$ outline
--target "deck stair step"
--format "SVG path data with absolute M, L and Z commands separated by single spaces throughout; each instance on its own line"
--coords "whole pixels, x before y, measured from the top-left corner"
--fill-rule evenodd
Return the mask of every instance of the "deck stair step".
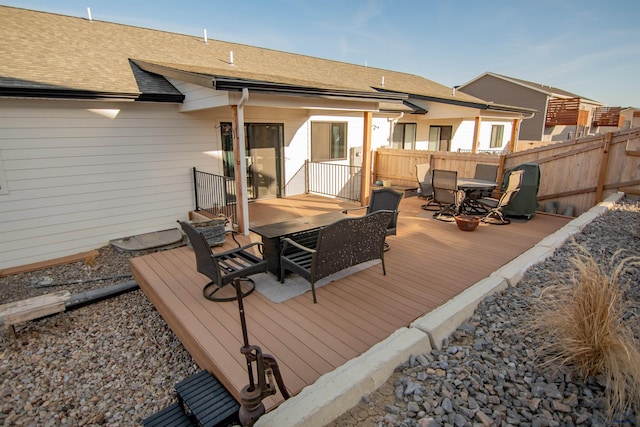
M 158 412 L 144 419 L 142 423 L 144 427 L 193 427 L 194 425 L 189 417 L 185 413 L 182 407 L 177 402 L 170 405 Z
M 226 427 L 234 424 L 239 425 L 238 413 L 240 405 L 229 393 L 216 378 L 206 371 L 201 371 L 176 384 L 175 388 L 178 395 L 178 402 L 171 405 L 143 420 L 143 427 L 189 427 L 193 426 L 204 427 Z
M 240 405 L 216 378 L 207 371 L 201 371 L 176 384 L 175 388 L 178 394 L 178 399 L 184 410 L 187 415 L 192 417 L 198 426 L 205 427 L 223 427 L 235 422 L 239 424 L 238 415 Z

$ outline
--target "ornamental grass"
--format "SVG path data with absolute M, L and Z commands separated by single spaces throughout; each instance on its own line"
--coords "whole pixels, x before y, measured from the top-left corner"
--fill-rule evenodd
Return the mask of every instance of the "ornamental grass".
M 627 319 L 633 308 L 631 303 L 625 296 L 629 286 L 639 286 L 629 280 L 621 284 L 621 277 L 626 269 L 640 265 L 640 257 L 622 257 L 620 250 L 611 257 L 609 272 L 598 264 L 589 251 L 581 246 L 574 244 L 577 249 L 571 262 L 575 269 L 567 275 L 567 282 L 547 287 L 542 293 L 536 307 L 535 317 L 530 324 L 534 332 L 544 334 L 544 343 L 537 351 L 545 366 L 566 367 L 577 372 L 586 381 L 591 376 L 602 376 L 606 383 L 605 396 L 607 403 L 607 415 L 611 418 L 626 411 L 637 411 L 640 407 L 640 354 L 639 341 Z M 638 323 L 638 317 L 631 316 L 631 321 Z

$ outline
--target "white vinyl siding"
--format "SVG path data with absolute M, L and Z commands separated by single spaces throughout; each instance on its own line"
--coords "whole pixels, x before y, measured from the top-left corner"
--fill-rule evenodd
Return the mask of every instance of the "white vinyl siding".
M 186 219 L 189 210 L 194 208 L 193 196 L 192 167 L 218 174 L 221 163 L 211 113 L 178 113 L 176 105 L 163 105 L 144 103 L 103 103 L 17 100 L 5 102 L 0 106 L 0 149 L 9 190 L 9 194 L 0 194 L 0 269 L 77 253 L 102 246 L 112 239 L 175 227 L 177 219 Z

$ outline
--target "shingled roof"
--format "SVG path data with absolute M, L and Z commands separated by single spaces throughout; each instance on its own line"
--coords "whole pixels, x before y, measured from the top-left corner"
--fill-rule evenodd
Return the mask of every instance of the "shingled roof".
M 0 64 L 0 95 L 112 98 L 128 98 L 140 100 L 181 101 L 183 96 L 164 78 L 148 70 L 156 67 L 216 78 L 231 79 L 254 83 L 258 82 L 372 96 L 378 94 L 381 98 L 392 93 L 410 94 L 431 99 L 487 104 L 475 97 L 459 92 L 453 95 L 451 88 L 416 75 L 340 62 L 216 40 L 205 41 L 197 37 L 100 21 L 10 7 L 0 6 L 0 49 L 4 57 Z M 233 64 L 229 61 L 233 51 Z
M 534 90 L 545 93 L 550 96 L 553 96 L 567 98 L 579 98 L 597 103 L 599 104 L 599 102 L 589 99 L 562 89 L 543 84 L 507 76 L 491 72 L 487 72 L 482 75 L 472 80 L 473 81 L 477 80 L 483 76 L 487 75 L 490 76 L 515 83 L 521 86 L 527 87 Z

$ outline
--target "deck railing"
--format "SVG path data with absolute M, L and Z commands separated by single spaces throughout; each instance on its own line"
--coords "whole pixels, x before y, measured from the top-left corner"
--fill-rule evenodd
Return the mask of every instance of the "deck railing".
M 362 168 L 357 166 L 312 162 L 306 161 L 305 166 L 305 193 L 313 193 L 337 197 L 354 201 L 360 200 L 360 195 L 362 176 Z M 236 203 L 235 180 L 232 178 L 199 171 L 194 166 L 193 170 L 194 180 L 194 193 L 196 210 L 206 211 L 214 215 L 221 214 L 230 218 L 236 218 Z
M 194 191 L 196 210 L 206 211 L 214 215 L 223 215 L 228 218 L 236 218 L 236 204 L 235 181 L 233 178 L 212 174 L 197 170 L 194 166 L 193 170 L 194 180 Z
M 306 172 L 306 193 L 314 193 L 332 196 L 349 200 L 356 201 L 360 200 L 361 185 L 362 179 L 362 168 L 359 166 L 354 166 L 337 164 L 320 162 L 311 162 L 307 161 L 305 166 Z

